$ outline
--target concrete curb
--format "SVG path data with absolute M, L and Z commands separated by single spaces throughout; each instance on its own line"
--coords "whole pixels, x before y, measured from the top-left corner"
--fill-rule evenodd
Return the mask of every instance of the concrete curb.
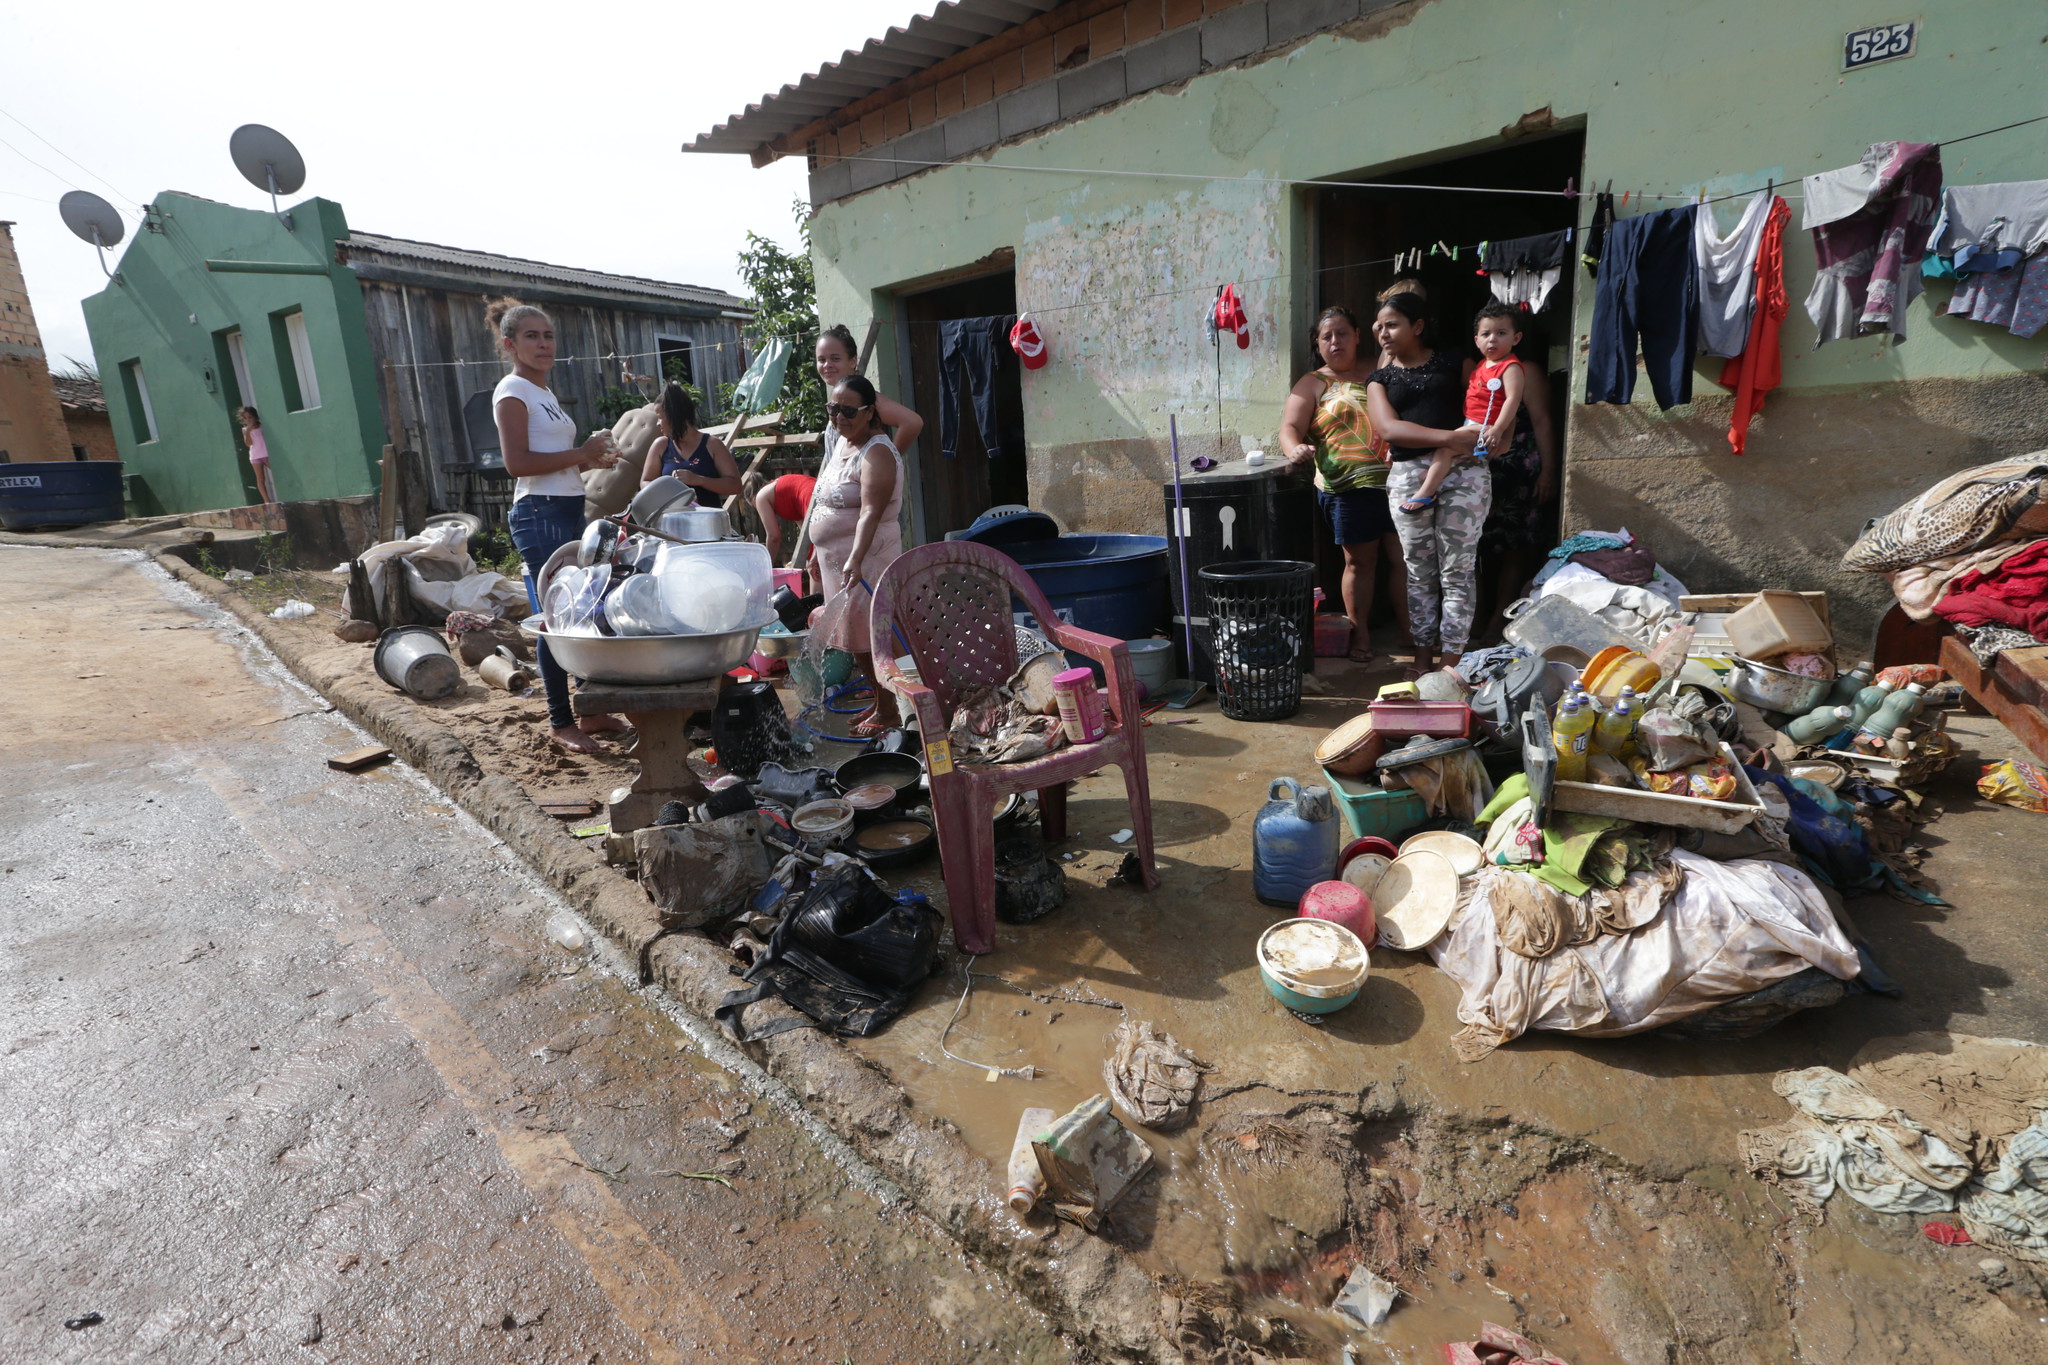
M 1063 1223 L 1050 1235 L 1020 1239 L 998 1222 L 1002 1175 L 967 1147 L 950 1121 L 915 1116 L 910 1098 L 885 1072 L 824 1033 L 800 1029 L 741 1047 L 857 1153 L 905 1191 L 917 1207 L 1068 1331 L 1105 1356 L 1141 1362 L 1178 1362 L 1183 1358 L 1162 1329 L 1163 1288 L 1122 1250 Z M 556 886 L 570 903 L 639 962 L 643 982 L 658 981 L 676 1001 L 714 1028 L 714 1008 L 736 984 L 728 963 L 709 941 L 690 935 L 665 935 L 643 891 L 536 808 L 516 783 L 484 772 L 468 748 L 385 686 L 318 666 L 303 640 L 279 627 L 232 588 L 168 553 L 157 554 L 161 567 L 243 621 L 300 678 L 428 778 Z M 750 1009 L 764 1019 L 790 1008 L 770 999 Z

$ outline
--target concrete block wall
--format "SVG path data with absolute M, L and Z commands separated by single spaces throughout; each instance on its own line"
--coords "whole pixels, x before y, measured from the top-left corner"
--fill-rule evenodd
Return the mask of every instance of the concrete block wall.
M 843 124 L 810 140 L 811 199 L 817 207 L 930 169 L 932 165 L 1035 133 L 1117 102 L 1252 58 L 1386 7 L 1395 0 L 1081 0 L 986 42 L 894 87 L 849 108 Z

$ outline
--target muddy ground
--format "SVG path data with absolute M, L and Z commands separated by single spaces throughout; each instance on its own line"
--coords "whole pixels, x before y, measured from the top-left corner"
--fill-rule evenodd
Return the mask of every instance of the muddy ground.
M 135 556 L 0 547 L 0 593 L 16 605 L 0 635 L 11 723 L 0 735 L 0 1152 L 0 1360 L 12 1362 L 246 1361 L 423 1362 L 1059 1362 L 1075 1356 L 1053 1328 L 852 1156 L 819 1135 L 786 1096 L 706 1030 L 691 1033 L 605 955 L 566 952 L 547 935 L 564 902 L 493 837 L 402 764 L 340 774 L 323 761 L 368 739 L 285 673 L 232 619 Z
M 1768 1080 L 1780 1068 L 1845 1062 L 1867 1039 L 1930 1028 L 2048 1042 L 2048 952 L 2038 928 L 2038 872 L 2047 818 L 1978 801 L 1971 785 L 1980 762 L 2022 753 L 1995 721 L 1958 718 L 1965 754 L 1933 787 L 1926 871 L 1953 909 L 1858 896 L 1848 910 L 1906 996 L 1858 996 L 1738 1044 L 1643 1038 L 1582 1042 L 1536 1034 L 1470 1066 L 1451 1057 L 1457 992 L 1425 957 L 1379 950 L 1362 1000 L 1318 1028 L 1278 1009 L 1262 990 L 1250 954 L 1258 933 L 1277 916 L 1249 894 L 1250 822 L 1273 775 L 1311 776 L 1313 744 L 1388 676 L 1325 660 L 1300 716 L 1274 725 L 1232 723 L 1208 705 L 1147 731 L 1164 888 L 1150 896 L 1104 885 L 1123 850 L 1108 837 L 1129 824 L 1116 771 L 1079 784 L 1070 798 L 1069 904 L 1030 928 L 1005 927 L 945 1045 L 982 1066 L 1041 1068 L 1037 1081 L 990 1080 L 940 1050 L 964 980 L 956 957 L 884 1036 L 851 1044 L 991 1162 L 991 1196 L 1021 1108 L 1066 1107 L 1099 1090 L 1106 1034 L 1127 1013 L 1172 1032 L 1214 1067 L 1197 1121 L 1184 1135 L 1154 1140 L 1161 1171 L 1112 1216 L 1104 1234 L 1180 1294 L 1168 1303 L 1193 1358 L 1334 1357 L 1344 1331 L 1321 1307 L 1352 1265 L 1364 1261 L 1402 1286 L 1407 1299 L 1371 1342 L 1381 1360 L 1422 1361 L 1483 1318 L 1514 1324 L 1577 1363 L 2037 1359 L 2048 1336 L 2048 1306 L 2031 1274 L 1988 1283 L 1971 1248 L 1944 1249 L 1919 1237 L 1917 1219 L 1882 1217 L 1840 1198 L 1817 1225 L 1741 1172 L 1735 1134 L 1785 1116 Z M 539 702 L 474 688 L 426 709 L 484 762 L 540 795 L 601 797 L 633 772 L 631 757 L 575 758 L 549 750 Z M 332 590 L 332 584 L 257 582 L 258 601 Z M 944 902 L 935 864 L 901 878 Z M 1073 1240 L 1074 1228 L 1014 1228 L 1014 1236 Z M 368 671 L 368 647 L 335 645 L 337 655 Z M 312 643 L 332 621 L 298 624 Z

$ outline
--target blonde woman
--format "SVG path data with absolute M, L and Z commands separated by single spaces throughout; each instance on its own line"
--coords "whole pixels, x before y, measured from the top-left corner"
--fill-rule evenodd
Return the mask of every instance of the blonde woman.
M 510 298 L 490 300 L 484 316 L 511 371 L 495 386 L 493 408 L 505 469 L 517 479 L 508 529 L 525 565 L 525 583 L 531 608 L 539 612 L 536 574 L 562 544 L 580 539 L 585 526 L 582 469 L 609 468 L 618 462 L 607 430 L 595 433 L 580 445 L 575 442 L 576 422 L 565 413 L 548 385 L 557 345 L 552 321 L 543 310 Z M 629 729 L 617 716 L 591 716 L 578 721 L 571 707 L 568 678 L 542 639 L 535 652 L 546 694 L 552 740 L 563 749 L 584 754 L 605 752 L 593 735 Z

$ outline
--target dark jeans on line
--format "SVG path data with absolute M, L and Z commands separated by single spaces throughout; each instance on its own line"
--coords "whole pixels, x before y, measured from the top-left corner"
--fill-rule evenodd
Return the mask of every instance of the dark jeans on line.
M 583 497 L 526 495 L 515 500 L 508 519 L 510 535 L 525 564 L 524 581 L 530 605 L 536 613 L 540 610 L 534 577 L 561 545 L 581 538 L 585 526 Z M 547 700 L 550 726 L 558 729 L 574 725 L 576 720 L 571 704 L 568 674 L 554 660 L 544 637 L 536 644 L 536 656 Z
M 1000 432 L 997 422 L 995 391 L 996 371 L 1013 317 L 1006 316 L 950 320 L 939 325 L 940 446 L 944 458 L 956 457 L 960 420 L 958 391 L 961 367 L 965 367 L 977 424 L 989 459 L 1000 457 Z
M 1609 229 L 1600 262 L 1588 359 L 1587 403 L 1630 403 L 1635 385 L 1638 341 L 1658 406 L 1665 409 L 1691 402 L 1698 305 L 1693 246 L 1695 205 L 1616 220 Z

